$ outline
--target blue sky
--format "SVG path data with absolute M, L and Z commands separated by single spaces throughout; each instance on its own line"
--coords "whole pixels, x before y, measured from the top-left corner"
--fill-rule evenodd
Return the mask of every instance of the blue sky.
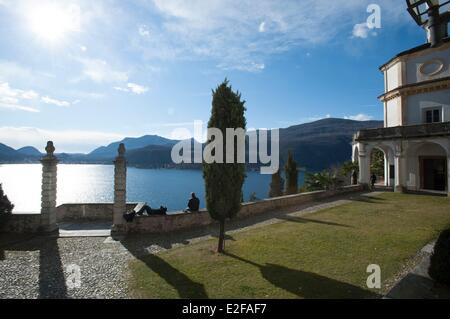
M 247 102 L 247 127 L 258 128 L 285 127 L 326 117 L 338 117 L 365 120 L 383 118 L 382 107 L 376 97 L 383 92 L 383 78 L 378 67 L 399 52 L 425 42 L 425 34 L 407 14 L 404 0 L 336 0 L 260 1 L 177 0 L 91 1 L 86 0 L 46 1 L 0 0 L 0 142 L 16 147 L 31 145 L 42 148 L 48 138 L 54 140 L 58 151 L 87 152 L 98 146 L 129 136 L 157 134 L 171 138 L 187 137 L 187 130 L 193 131 L 193 120 L 208 120 L 211 104 L 211 90 L 227 77 Z M 369 30 L 364 22 L 368 17 L 367 6 L 372 3 L 381 6 L 381 28 Z

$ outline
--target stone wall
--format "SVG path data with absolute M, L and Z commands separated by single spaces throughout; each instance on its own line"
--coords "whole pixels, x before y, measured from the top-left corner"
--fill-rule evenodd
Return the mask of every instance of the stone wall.
M 46 231 L 47 226 L 47 222 L 42 220 L 42 214 L 13 214 L 7 215 L 0 216 L 0 232 L 23 233 L 33 233 L 37 232 Z
M 130 233 L 165 233 L 179 230 L 196 228 L 209 225 L 214 223 L 205 209 L 197 213 L 177 213 L 169 215 L 157 216 L 138 216 L 131 222 L 124 225 L 125 232 Z M 355 192 L 359 192 L 363 190 L 363 186 L 359 185 L 348 186 L 336 191 L 320 191 L 279 197 L 275 198 L 267 199 L 261 201 L 243 204 L 240 212 L 238 213 L 237 218 L 244 218 L 267 212 L 273 210 L 301 204 L 338 195 Z
M 128 233 L 164 233 L 187 229 L 197 228 L 209 225 L 214 223 L 206 210 L 195 213 L 190 213 L 176 212 L 169 215 L 142 216 L 138 216 L 130 223 L 124 224 L 124 230 Z M 269 211 L 306 203 L 342 194 L 361 191 L 364 189 L 359 185 L 345 187 L 335 191 L 321 191 L 285 196 L 263 200 L 256 202 L 242 204 L 241 210 L 238 214 L 237 218 L 244 218 L 264 213 Z M 65 204 L 61 205 L 56 208 L 57 223 L 66 222 L 89 221 L 113 221 L 113 203 L 92 203 L 90 204 Z M 0 221 L 0 231 L 5 232 L 12 232 L 23 233 L 44 231 L 46 224 L 43 220 L 41 214 L 13 214 L 8 216 L 1 216 Z M 127 203 L 127 211 L 135 207 L 137 203 Z
M 61 205 L 56 208 L 56 216 L 58 222 L 89 221 L 113 221 L 113 203 L 85 203 L 81 204 L 73 203 L 70 203 Z M 138 203 L 127 203 L 127 210 L 133 209 Z

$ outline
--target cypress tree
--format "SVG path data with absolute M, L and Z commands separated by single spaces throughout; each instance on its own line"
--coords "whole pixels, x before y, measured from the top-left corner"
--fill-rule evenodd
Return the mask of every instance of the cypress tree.
M 224 159 L 223 163 L 203 163 L 203 175 L 205 183 L 206 206 L 210 215 L 214 220 L 218 221 L 220 226 L 219 235 L 219 239 L 217 251 L 221 254 L 224 250 L 225 230 L 225 221 L 236 215 L 240 209 L 243 196 L 242 191 L 242 187 L 246 176 L 244 163 L 237 163 L 236 157 L 237 151 L 237 143 L 233 143 L 234 147 L 235 160 L 234 163 L 225 163 L 226 151 L 226 144 L 233 141 L 226 141 L 226 128 L 239 128 L 246 129 L 245 108 L 245 101 L 241 101 L 241 94 L 233 91 L 227 79 L 213 91 L 211 118 L 208 123 L 208 128 L 216 128 L 221 131 L 224 138 L 223 145 L 223 153 Z M 212 141 L 208 140 L 205 145 L 208 146 Z
M 284 181 L 282 177 L 281 176 L 280 171 L 279 169 L 276 173 L 272 174 L 272 177 L 270 186 L 269 197 L 275 197 L 282 196 L 283 192 L 283 187 Z
M 298 175 L 297 164 L 294 159 L 292 154 L 289 150 L 288 157 L 285 167 L 286 179 L 286 193 L 287 195 L 296 194 L 298 191 Z

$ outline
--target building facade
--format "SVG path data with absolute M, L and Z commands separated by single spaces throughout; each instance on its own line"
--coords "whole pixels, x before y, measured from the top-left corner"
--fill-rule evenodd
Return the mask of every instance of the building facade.
M 446 38 L 437 46 L 432 46 L 428 43 L 413 49 L 403 52 L 379 68 L 384 75 L 385 91 L 379 98 L 384 107 L 384 128 L 359 131 L 354 137 L 353 148 L 353 160 L 359 162 L 359 183 L 364 184 L 369 184 L 371 175 L 370 170 L 371 152 L 376 148 L 384 152 L 385 166 L 384 180 L 385 186 L 393 187 L 397 191 L 424 191 L 450 194 L 450 174 L 449 170 L 450 164 L 450 38 Z

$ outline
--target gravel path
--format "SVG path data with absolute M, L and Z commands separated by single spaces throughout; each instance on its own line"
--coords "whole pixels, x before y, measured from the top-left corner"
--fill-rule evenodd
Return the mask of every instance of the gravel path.
M 130 296 L 127 285 L 129 273 L 128 268 L 128 262 L 133 259 L 138 259 L 145 255 L 204 240 L 217 236 L 217 227 L 213 226 L 195 230 L 162 235 L 139 235 L 128 236 L 119 242 L 103 237 L 59 238 L 46 236 L 34 237 L 17 236 L 0 234 L 0 298 L 126 298 Z M 235 220 L 227 224 L 229 234 L 284 221 L 281 217 L 306 215 L 327 208 L 337 206 L 379 194 L 375 192 L 361 196 L 357 194 L 349 195 L 297 206 L 288 209 L 267 213 L 241 220 Z M 74 279 L 78 268 L 80 276 L 80 286 Z

